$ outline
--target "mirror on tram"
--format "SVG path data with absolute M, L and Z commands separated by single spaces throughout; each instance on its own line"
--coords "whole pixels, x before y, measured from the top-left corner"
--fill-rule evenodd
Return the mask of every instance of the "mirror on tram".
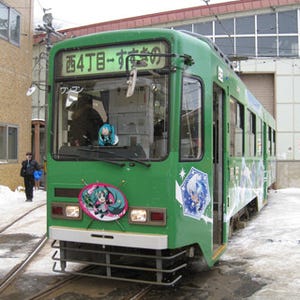
M 71 107 L 73 103 L 77 101 L 79 96 L 79 92 L 77 92 L 79 91 L 69 90 L 67 94 L 66 105 L 65 103 L 66 108 L 70 108 Z
M 129 78 L 127 82 L 128 86 L 126 96 L 127 98 L 132 96 L 134 93 L 137 77 L 137 69 L 135 68 L 133 68 L 130 72 Z

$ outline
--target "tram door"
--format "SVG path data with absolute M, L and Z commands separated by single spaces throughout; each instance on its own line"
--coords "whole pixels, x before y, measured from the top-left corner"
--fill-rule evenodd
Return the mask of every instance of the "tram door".
M 223 127 L 224 120 L 223 113 L 223 98 L 224 93 L 222 89 L 216 85 L 214 85 L 213 92 L 213 152 L 214 174 L 213 178 L 214 180 L 213 205 L 213 237 L 214 251 L 223 243 L 223 200 L 224 195 L 223 191 L 224 165 L 224 150 Z

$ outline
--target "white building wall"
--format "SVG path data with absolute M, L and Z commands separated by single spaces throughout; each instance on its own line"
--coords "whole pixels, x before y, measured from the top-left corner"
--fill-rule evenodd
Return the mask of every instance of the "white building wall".
M 272 58 L 267 59 L 256 59 L 240 62 L 238 66 L 239 70 L 243 73 L 273 73 L 275 81 L 275 117 L 277 121 L 277 132 L 276 149 L 278 164 L 278 169 L 281 172 L 277 172 L 277 187 L 295 186 L 300 187 L 300 59 Z

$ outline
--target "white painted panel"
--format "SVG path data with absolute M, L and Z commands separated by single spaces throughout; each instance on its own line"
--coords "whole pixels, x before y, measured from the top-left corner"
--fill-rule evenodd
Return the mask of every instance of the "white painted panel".
M 293 104 L 277 104 L 277 118 L 276 116 L 277 122 L 277 129 L 279 132 L 286 131 L 293 131 Z
M 294 133 L 294 150 L 295 148 L 294 155 L 294 159 L 296 160 L 300 160 L 300 133 L 296 133 L 295 135 Z
M 289 160 L 293 159 L 294 153 L 294 147 L 293 134 L 291 133 L 279 133 L 278 131 L 277 136 L 277 141 L 276 146 L 277 150 L 276 151 L 277 155 L 277 159 L 282 160 Z
M 291 76 L 277 76 L 276 79 L 276 89 L 277 103 L 292 103 L 293 101 L 293 77 Z
M 294 131 L 296 131 L 300 132 L 300 104 L 294 104 Z M 300 90 L 300 85 L 299 88 Z
M 284 60 L 277 60 L 276 63 L 276 68 L 277 74 L 284 75 L 288 75 L 293 74 L 294 70 L 294 61 L 285 59 L 287 60 L 282 59 Z
M 296 103 L 300 103 L 300 75 L 294 77 L 294 102 Z

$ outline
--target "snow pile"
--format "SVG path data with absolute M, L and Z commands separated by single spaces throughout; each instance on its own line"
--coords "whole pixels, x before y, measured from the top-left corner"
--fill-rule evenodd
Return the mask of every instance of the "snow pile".
M 46 202 L 46 192 L 42 190 L 34 190 L 34 195 L 33 202 L 25 202 L 26 198 L 25 193 L 23 187 L 18 187 L 15 191 L 11 191 L 7 186 L 0 185 L 0 198 L 1 212 L 0 225 L 0 229 L 6 226 L 10 223 L 17 219 L 17 218 L 33 208 L 42 204 Z

